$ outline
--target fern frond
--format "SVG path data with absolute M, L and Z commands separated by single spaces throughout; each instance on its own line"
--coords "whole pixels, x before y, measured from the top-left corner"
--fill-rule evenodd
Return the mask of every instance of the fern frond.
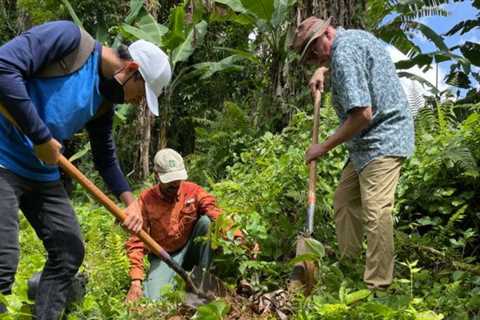
M 414 81 L 410 81 L 409 86 L 405 89 L 409 105 L 409 108 L 414 118 L 415 118 L 419 110 L 425 106 L 425 100 L 418 86 Z
M 470 149 L 467 147 L 463 137 L 456 137 L 449 142 L 443 154 L 444 162 L 451 161 L 451 163 L 457 166 L 462 170 L 464 174 L 469 176 L 476 177 L 480 177 L 480 171 L 475 158 Z

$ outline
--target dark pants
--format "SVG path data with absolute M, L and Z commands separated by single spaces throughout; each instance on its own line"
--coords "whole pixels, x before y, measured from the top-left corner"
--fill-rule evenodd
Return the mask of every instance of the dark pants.
M 21 209 L 24 215 L 34 229 L 37 235 L 42 241 L 47 252 L 48 256 L 42 275 L 36 297 L 35 313 L 37 320 L 56 320 L 60 318 L 64 309 L 68 289 L 84 258 L 84 248 L 80 228 L 74 212 L 61 181 L 49 182 L 37 182 L 20 177 L 5 169 L 0 168 L 0 293 L 10 295 L 19 259 L 19 209 Z

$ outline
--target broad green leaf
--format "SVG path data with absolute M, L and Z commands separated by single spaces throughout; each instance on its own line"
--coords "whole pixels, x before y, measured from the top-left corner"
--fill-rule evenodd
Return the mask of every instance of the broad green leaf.
M 197 311 L 193 317 L 193 319 L 198 320 L 222 320 L 227 315 L 230 310 L 230 306 L 225 302 L 221 300 L 217 300 L 208 304 L 202 305 L 197 308 Z
M 233 54 L 249 60 L 255 63 L 260 63 L 260 61 L 258 57 L 250 52 L 238 49 L 223 47 L 215 47 L 214 49 L 224 50 Z
M 146 31 L 136 27 L 130 25 L 124 24 L 120 27 L 122 29 L 121 30 L 133 36 L 138 39 L 142 39 L 156 44 L 160 46 L 162 45 L 161 40 L 154 34 L 147 32 Z
M 191 55 L 194 51 L 197 46 L 202 43 L 207 30 L 207 23 L 204 21 L 199 22 L 190 32 L 184 42 L 174 49 L 172 53 L 172 63 L 175 67 L 176 63 L 186 61 Z
M 144 1 L 142 0 L 131 0 L 130 3 L 130 9 L 128 14 L 124 21 L 127 24 L 132 24 L 138 16 L 140 12 L 143 7 Z
M 415 81 L 418 81 L 419 83 L 428 87 L 434 95 L 439 95 L 440 93 L 440 91 L 432 84 L 427 80 L 424 78 L 420 76 L 406 71 L 402 71 L 397 73 L 399 77 L 405 77 Z
M 252 16 L 247 14 L 239 14 L 233 16 L 232 21 L 241 25 L 246 26 L 255 25 L 256 21 L 255 17 Z
M 148 14 L 141 18 L 136 27 L 130 25 L 124 24 L 121 26 L 121 30 L 139 39 L 143 39 L 151 42 L 161 47 L 163 45 L 162 38 L 168 31 L 168 28 L 158 23 L 152 15 Z
M 396 47 L 400 51 L 409 57 L 413 54 L 417 54 L 421 51 L 419 47 L 415 45 L 413 41 L 409 39 L 407 34 L 402 28 L 403 22 L 400 16 L 397 16 L 392 22 L 381 27 L 376 30 L 376 36 L 377 36 L 384 41 Z
M 464 56 L 474 65 L 480 67 L 480 44 L 467 41 L 465 44 L 460 47 L 460 49 Z
M 225 5 L 232 9 L 232 10 L 236 12 L 243 13 L 247 12 L 247 11 L 243 5 L 241 0 L 215 0 L 216 3 L 224 4 Z
M 359 290 L 352 293 L 346 294 L 344 300 L 345 304 L 349 305 L 357 302 L 366 298 L 370 296 L 372 292 L 369 290 L 365 289 L 363 290 Z
M 274 9 L 271 20 L 271 25 L 275 28 L 279 26 L 283 23 L 284 23 L 288 16 L 289 8 L 296 3 L 296 0 L 293 1 L 289 0 L 275 0 L 274 3 Z
M 239 71 L 243 69 L 243 66 L 236 63 L 244 59 L 241 56 L 233 55 L 228 57 L 217 62 L 206 62 L 197 64 L 192 66 L 203 73 L 200 79 L 206 79 L 218 72 L 225 71 Z
M 139 20 L 137 24 L 140 29 L 151 35 L 152 38 L 156 40 L 152 42 L 159 44 L 160 46 L 162 42 L 162 37 L 169 31 L 167 27 L 157 22 L 155 18 L 151 15 L 147 14 Z
M 402 60 L 395 63 L 396 68 L 399 69 L 409 69 L 414 66 L 416 65 L 420 67 L 427 66 L 431 65 L 433 61 L 433 57 L 429 54 L 419 54 L 414 57 L 408 60 Z
M 143 0 L 131 0 L 129 8 L 130 6 L 129 12 L 127 16 L 124 20 L 125 25 L 132 25 L 137 18 L 143 14 L 147 14 L 146 10 L 143 7 Z M 121 34 L 119 32 L 115 38 L 112 45 L 113 48 L 117 48 L 121 44 L 122 38 Z
M 325 249 L 322 243 L 315 239 L 310 237 L 311 238 L 305 238 L 305 242 L 308 248 L 309 249 L 319 257 L 322 258 L 325 256 Z
M 107 30 L 105 25 L 98 25 L 96 29 L 95 35 L 95 39 L 101 43 L 104 44 L 108 42 L 109 37 L 108 30 Z
M 186 38 L 185 31 L 186 27 L 185 20 L 185 9 L 181 6 L 175 6 L 171 11 L 169 18 L 169 32 L 163 37 L 162 41 L 164 45 L 167 49 L 173 50 L 184 42 Z
M 436 314 L 435 312 L 431 311 L 425 311 L 423 312 L 419 312 L 415 314 L 415 320 L 440 320 L 444 319 L 444 316 L 441 314 Z
M 383 316 L 385 320 L 386 319 L 391 319 L 389 316 L 395 312 L 394 310 L 383 304 L 378 302 L 373 301 L 371 302 L 367 302 L 363 304 L 362 305 L 362 309 L 376 315 Z
M 423 217 L 417 220 L 418 224 L 423 226 L 432 225 L 434 224 L 433 219 L 432 221 L 431 217 Z
M 446 36 L 450 36 L 460 31 L 460 35 L 462 35 L 470 31 L 471 30 L 479 27 L 479 21 L 480 20 L 477 19 L 473 20 L 464 20 L 453 26 L 449 31 L 445 33 Z
M 248 13 L 255 15 L 258 19 L 262 19 L 267 21 L 271 20 L 274 8 L 274 0 L 241 0 L 243 6 L 247 9 Z
M 306 254 L 299 255 L 289 261 L 290 266 L 291 265 L 294 265 L 300 262 L 309 261 L 317 262 L 319 258 L 315 253 L 304 253 Z
M 466 89 L 470 88 L 471 84 L 471 82 L 468 76 L 468 75 L 461 71 L 454 71 L 447 75 L 446 82 L 451 85 L 457 87 Z
M 418 22 L 412 21 L 413 22 L 409 22 L 411 28 L 418 30 L 429 40 L 433 42 L 437 47 L 440 51 L 448 52 L 449 50 L 445 43 L 444 44 L 443 38 L 432 29 L 428 26 L 424 24 Z
M 452 278 L 455 281 L 461 280 L 465 273 L 466 272 L 460 271 L 455 271 L 454 273 L 453 271 Z
M 86 143 L 81 149 L 69 158 L 70 163 L 71 162 L 75 162 L 74 161 L 79 159 L 86 155 L 91 149 L 91 147 L 90 143 Z

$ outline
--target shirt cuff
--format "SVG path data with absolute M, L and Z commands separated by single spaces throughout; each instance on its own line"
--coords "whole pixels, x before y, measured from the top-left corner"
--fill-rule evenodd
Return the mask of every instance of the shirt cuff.
M 143 270 L 137 269 L 132 269 L 129 274 L 132 281 L 133 280 L 139 280 L 143 281 L 145 277 L 144 272 Z

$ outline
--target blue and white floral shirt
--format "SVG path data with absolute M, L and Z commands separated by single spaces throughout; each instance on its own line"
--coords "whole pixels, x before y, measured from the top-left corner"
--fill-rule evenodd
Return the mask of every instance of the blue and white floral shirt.
M 372 106 L 373 120 L 369 126 L 346 143 L 352 163 L 356 171 L 360 172 L 369 162 L 380 157 L 387 156 L 410 157 L 414 152 L 414 131 L 413 118 L 408 107 L 408 101 L 401 85 L 391 58 L 385 48 L 385 44 L 368 32 L 357 30 L 346 30 L 338 27 L 332 49 L 332 54 L 330 66 L 334 108 L 342 124 L 346 119 L 349 112 L 355 108 Z

